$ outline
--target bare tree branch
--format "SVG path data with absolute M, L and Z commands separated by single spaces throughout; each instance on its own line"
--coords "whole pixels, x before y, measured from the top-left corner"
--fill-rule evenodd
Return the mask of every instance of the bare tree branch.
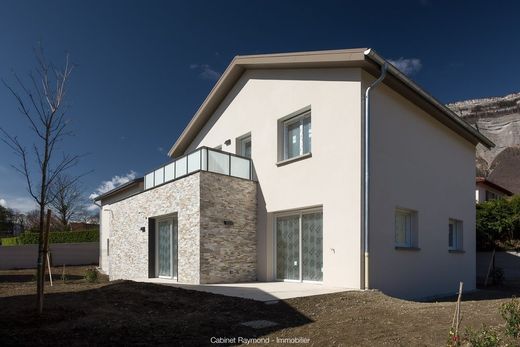
M 73 69 L 67 53 L 63 68 L 56 68 L 46 60 L 41 46 L 34 50 L 36 61 L 36 76 L 32 72 L 28 76 L 29 84 L 25 83 L 17 74 L 13 74 L 18 91 L 2 79 L 3 84 L 14 97 L 19 111 L 28 122 L 32 131 L 37 136 L 33 136 L 34 141 L 30 147 L 33 150 L 28 152 L 26 148 L 17 138 L 0 127 L 0 139 L 19 157 L 19 166 L 13 166 L 18 173 L 25 177 L 29 193 L 39 206 L 39 231 L 38 280 L 37 284 L 38 310 L 41 314 L 43 299 L 43 267 L 45 263 L 43 240 L 45 213 L 48 204 L 58 199 L 70 185 L 75 184 L 80 177 L 66 179 L 67 184 L 61 184 L 61 188 L 54 190 L 55 182 L 65 181 L 64 176 L 65 171 L 77 164 L 80 156 L 63 153 L 61 161 L 55 159 L 59 143 L 70 133 L 67 129 L 68 122 L 65 116 L 67 109 L 64 104 L 69 78 Z M 71 217 L 66 212 L 64 220 Z

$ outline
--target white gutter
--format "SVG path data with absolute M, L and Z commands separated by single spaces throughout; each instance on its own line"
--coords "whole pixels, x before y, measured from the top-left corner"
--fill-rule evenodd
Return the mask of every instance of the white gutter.
M 363 274 L 363 280 L 362 289 L 370 289 L 369 276 L 369 228 L 370 174 L 370 98 L 372 90 L 383 81 L 387 73 L 388 64 L 385 60 L 381 67 L 381 75 L 365 90 L 364 107 L 363 140 L 364 144 L 363 149 L 363 206 L 362 210 L 363 220 L 363 228 L 362 241 L 364 256 L 363 265 L 361 269 Z M 363 53 L 366 55 L 371 55 L 371 50 L 369 49 Z

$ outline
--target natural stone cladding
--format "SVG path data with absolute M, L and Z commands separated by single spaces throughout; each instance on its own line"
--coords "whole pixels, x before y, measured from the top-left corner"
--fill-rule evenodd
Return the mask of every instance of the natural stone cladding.
M 175 215 L 178 221 L 178 281 L 182 283 L 196 284 L 203 283 L 225 283 L 256 280 L 256 182 L 208 172 L 201 171 L 111 204 L 105 208 L 111 210 L 109 271 L 110 279 L 139 279 L 148 277 L 148 218 L 157 218 L 162 216 Z M 143 226 L 145 231 L 140 231 Z
M 200 189 L 201 193 L 200 246 L 200 269 L 201 283 L 215 283 L 256 281 L 256 183 L 251 181 L 216 174 L 206 173 L 201 176 Z M 229 225 L 225 225 L 225 220 Z

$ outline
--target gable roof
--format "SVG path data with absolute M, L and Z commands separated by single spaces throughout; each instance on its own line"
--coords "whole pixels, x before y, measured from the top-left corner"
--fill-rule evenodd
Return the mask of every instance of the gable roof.
M 490 181 L 484 177 L 476 177 L 476 182 L 477 184 L 480 183 L 488 186 L 494 189 L 503 193 L 508 196 L 512 196 L 514 195 L 513 192 L 512 192 L 505 188 L 491 181 Z
M 285 69 L 318 68 L 359 67 L 375 76 L 379 75 L 380 67 L 387 61 L 371 49 L 363 48 L 351 49 L 272 54 L 237 56 L 233 59 L 168 153 L 170 157 L 181 156 L 244 72 L 249 69 Z M 387 76 L 383 82 L 423 109 L 442 123 L 474 144 L 481 143 L 488 148 L 495 147 L 492 142 L 440 102 L 426 92 L 414 82 L 389 63 Z

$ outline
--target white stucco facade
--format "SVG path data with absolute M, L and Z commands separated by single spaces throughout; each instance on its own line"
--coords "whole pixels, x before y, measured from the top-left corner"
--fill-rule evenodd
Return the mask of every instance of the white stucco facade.
M 372 101 L 371 183 L 370 256 L 370 276 L 371 286 L 392 295 L 403 297 L 420 297 L 456 293 L 460 281 L 464 282 L 465 290 L 475 290 L 475 205 L 473 200 L 475 165 L 475 147 L 453 131 L 449 129 L 394 91 L 384 85 L 376 89 Z M 417 242 L 414 249 L 400 249 L 395 247 L 395 211 L 400 208 L 416 211 L 417 219 Z M 461 220 L 463 227 L 463 242 L 461 251 L 450 252 L 448 242 L 449 219 Z M 363 79 L 365 86 L 374 78 L 364 72 Z

